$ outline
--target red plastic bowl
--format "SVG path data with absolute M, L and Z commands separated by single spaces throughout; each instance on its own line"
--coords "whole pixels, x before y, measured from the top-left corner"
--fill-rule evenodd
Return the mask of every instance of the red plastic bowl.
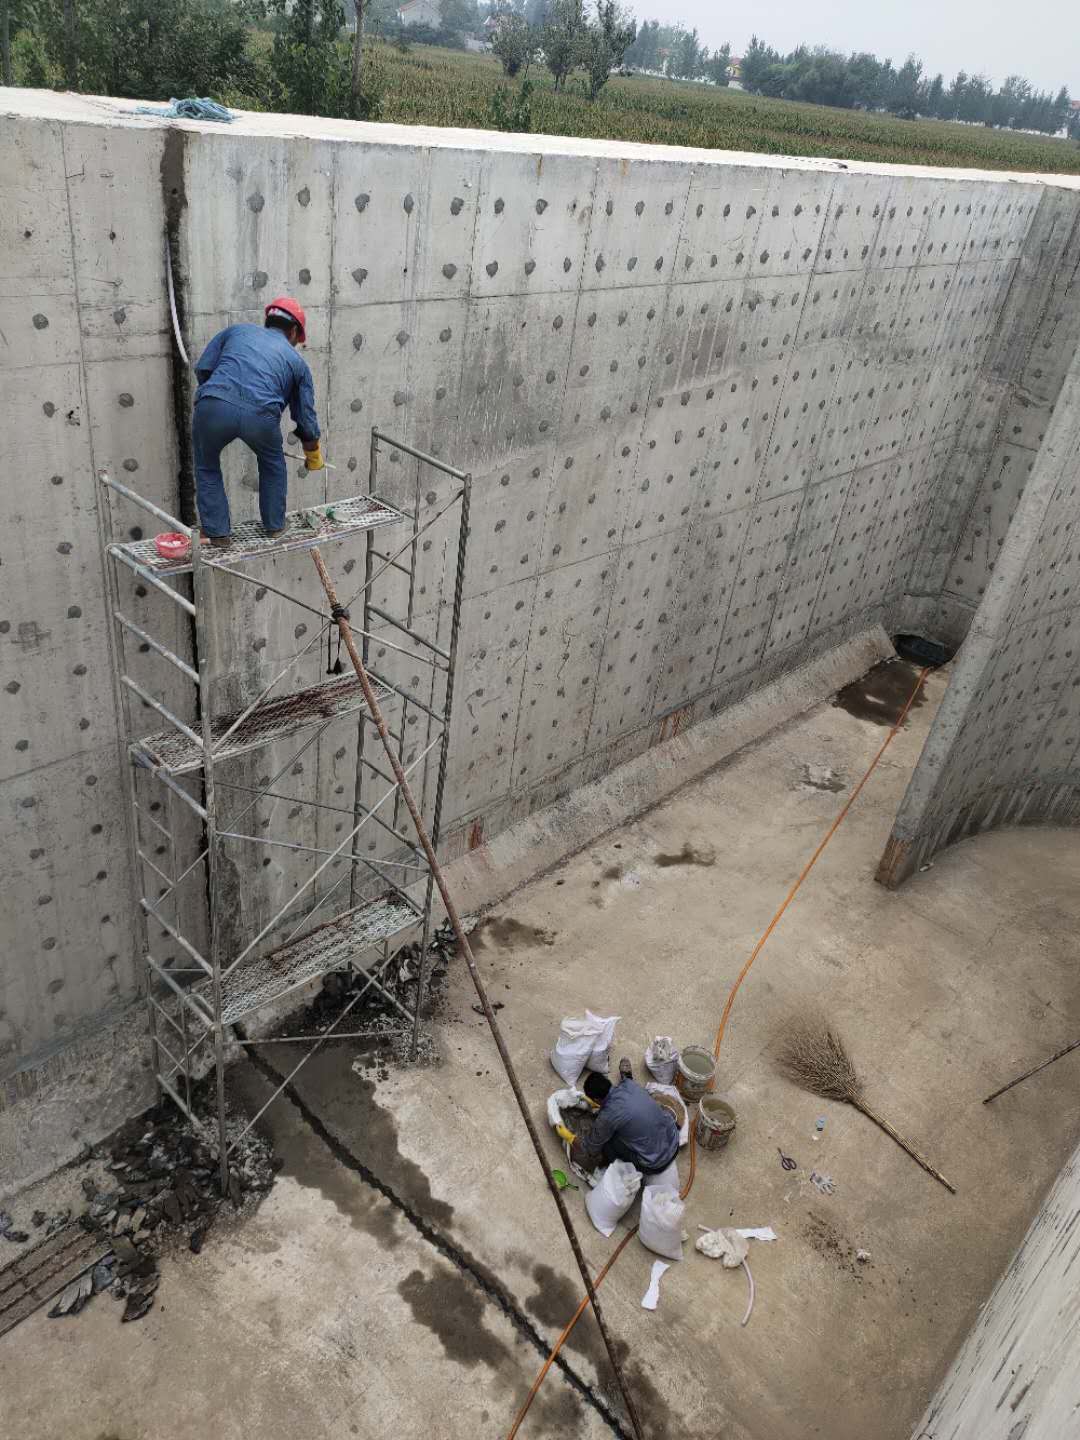
M 191 544 L 189 537 L 177 532 L 167 532 L 156 536 L 154 543 L 159 556 L 167 560 L 174 560 L 183 558 L 190 552 Z

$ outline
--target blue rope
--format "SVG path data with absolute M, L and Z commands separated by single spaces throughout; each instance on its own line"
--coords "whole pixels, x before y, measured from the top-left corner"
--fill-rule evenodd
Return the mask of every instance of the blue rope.
M 168 107 L 137 106 L 134 113 L 158 116 L 164 118 L 197 120 L 221 122 L 230 122 L 234 117 L 230 110 L 209 98 L 191 98 L 177 99 L 173 98 Z

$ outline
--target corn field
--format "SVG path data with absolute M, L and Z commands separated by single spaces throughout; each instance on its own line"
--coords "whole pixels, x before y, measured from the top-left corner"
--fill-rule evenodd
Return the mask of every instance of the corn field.
M 535 66 L 531 71 L 530 128 L 533 133 L 613 139 L 647 143 L 960 168 L 1080 174 L 1080 146 L 1076 142 L 948 122 L 901 119 L 751 96 L 742 92 L 638 76 L 611 78 L 595 104 L 586 100 L 581 79 L 570 79 L 565 92 L 555 95 L 548 72 Z M 365 46 L 365 65 L 378 98 L 378 119 L 387 122 L 493 129 L 491 100 L 500 86 L 516 96 L 518 83 L 506 81 L 495 58 L 418 45 L 405 51 L 375 40 Z

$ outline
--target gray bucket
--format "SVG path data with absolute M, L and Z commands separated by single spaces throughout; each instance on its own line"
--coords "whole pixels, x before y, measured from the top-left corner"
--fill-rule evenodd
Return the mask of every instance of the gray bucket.
M 714 1087 L 716 1066 L 712 1053 L 703 1047 L 691 1045 L 683 1048 L 680 1054 L 676 1072 L 675 1085 L 686 1102 L 698 1101 Z

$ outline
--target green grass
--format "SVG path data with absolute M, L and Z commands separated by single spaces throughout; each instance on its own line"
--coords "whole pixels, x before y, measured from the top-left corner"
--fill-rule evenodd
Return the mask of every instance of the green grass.
M 581 79 L 571 80 L 567 94 L 555 95 L 546 70 L 533 68 L 532 131 L 537 133 L 722 149 L 951 167 L 1080 174 L 1080 145 L 1074 142 L 936 121 L 912 121 L 751 96 L 741 92 L 644 77 L 612 78 L 594 105 L 584 97 Z M 364 56 L 381 95 L 378 119 L 388 122 L 491 129 L 491 94 L 507 83 L 495 58 L 417 45 L 406 54 L 381 41 L 367 43 Z

